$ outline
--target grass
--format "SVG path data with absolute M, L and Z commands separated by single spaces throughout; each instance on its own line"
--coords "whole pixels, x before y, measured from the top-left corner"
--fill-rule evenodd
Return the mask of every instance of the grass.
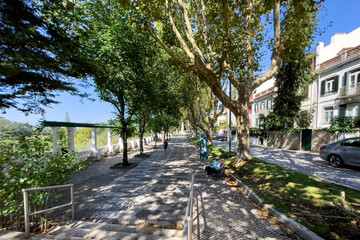
M 212 159 L 214 159 L 218 156 L 221 158 L 225 159 L 229 158 L 235 154 L 236 153 L 231 153 L 230 155 L 229 151 L 222 148 L 218 147 L 214 145 L 208 145 L 208 157 Z M 194 137 L 190 137 L 190 139 L 194 142 L 197 147 L 200 147 L 200 140 Z
M 234 167 L 235 156 L 227 159 L 228 153 L 225 149 L 220 150 L 218 147 L 210 146 L 211 156 L 221 156 L 231 172 L 235 175 L 255 192 L 261 198 L 263 202 L 269 205 L 296 221 L 302 224 L 319 235 L 326 239 L 360 239 L 360 209 L 351 207 L 350 203 L 360 204 L 360 192 L 349 188 L 327 182 L 317 178 L 299 173 L 295 171 L 276 166 L 255 158 L 249 161 L 244 162 L 238 168 Z M 346 199 L 345 208 L 341 206 L 340 193 L 345 192 Z M 198 140 L 191 138 L 196 144 Z

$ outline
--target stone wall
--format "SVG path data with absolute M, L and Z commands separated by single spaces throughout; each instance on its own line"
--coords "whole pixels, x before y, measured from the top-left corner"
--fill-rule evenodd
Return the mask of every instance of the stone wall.
M 281 148 L 289 150 L 300 150 L 301 145 L 300 138 L 300 133 L 294 132 L 290 132 L 288 133 L 281 133 L 282 137 L 282 146 Z
M 322 145 L 337 141 L 337 135 L 334 133 L 332 133 L 324 131 L 325 132 L 317 131 L 313 131 L 312 134 L 311 151 L 314 152 L 319 152 Z
M 266 146 L 271 147 L 284 149 L 291 150 L 301 150 L 301 140 L 300 133 L 294 132 L 287 133 L 283 133 L 279 131 L 267 131 L 267 141 L 264 141 L 262 145 Z M 312 131 L 312 135 L 311 150 L 313 152 L 319 152 L 321 145 L 328 144 L 346 138 L 356 137 L 360 137 L 360 130 L 357 130 L 353 133 L 333 133 L 325 131 Z M 261 145 L 259 137 L 250 137 L 250 144 L 257 145 Z
M 300 148 L 300 133 L 293 132 L 287 133 L 283 133 L 279 131 L 269 131 L 267 134 L 267 146 L 272 147 L 285 149 L 292 150 L 299 150 Z

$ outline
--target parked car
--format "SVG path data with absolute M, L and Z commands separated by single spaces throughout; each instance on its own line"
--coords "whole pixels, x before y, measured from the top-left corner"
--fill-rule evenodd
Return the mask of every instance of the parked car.
M 223 135 L 219 135 L 221 136 L 218 136 L 217 140 L 222 141 L 227 141 L 227 136 Z
M 339 167 L 344 164 L 356 166 L 360 166 L 360 136 L 355 138 L 349 138 L 345 139 L 332 143 L 321 146 L 320 151 L 320 157 L 323 159 L 328 161 L 331 166 L 335 167 Z

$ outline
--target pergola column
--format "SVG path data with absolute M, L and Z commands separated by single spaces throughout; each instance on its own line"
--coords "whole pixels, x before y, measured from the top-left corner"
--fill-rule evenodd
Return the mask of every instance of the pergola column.
M 53 144 L 54 142 L 53 149 L 53 154 L 58 154 L 62 151 L 61 150 L 59 143 L 59 135 L 58 133 L 59 127 L 51 127 L 53 135 Z
M 111 130 L 110 128 L 106 129 L 108 130 L 108 135 L 107 144 L 109 155 L 111 156 L 115 155 L 114 153 L 114 149 L 112 145 L 112 141 Z
M 118 142 L 119 146 L 119 153 L 123 148 L 123 141 L 121 136 L 119 134 L 119 144 Z
M 97 158 L 98 161 L 100 159 L 100 155 L 97 147 L 97 141 L 96 128 L 92 128 L 92 148 L 93 156 Z
M 74 144 L 74 134 L 75 130 L 74 127 L 67 127 L 68 133 L 68 149 L 69 153 L 71 151 L 75 151 Z
M 184 122 L 182 122 L 181 125 L 181 134 L 184 134 Z

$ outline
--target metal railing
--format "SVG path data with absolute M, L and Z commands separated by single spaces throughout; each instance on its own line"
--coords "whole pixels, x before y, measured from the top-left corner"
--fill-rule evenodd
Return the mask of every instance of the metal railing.
M 192 173 L 191 181 L 191 185 L 190 190 L 188 203 L 185 218 L 185 222 L 183 232 L 183 240 L 192 240 L 192 236 L 193 218 L 193 192 L 194 178 L 194 174 Z
M 74 196 L 73 198 L 74 193 L 73 188 L 74 184 L 66 184 L 68 185 L 63 185 L 44 187 L 32 188 L 22 189 L 24 202 L 24 208 L 25 228 L 25 232 L 28 236 L 30 233 L 30 224 L 29 217 L 34 215 L 43 213 L 58 209 L 65 207 L 71 206 L 72 214 L 72 220 L 74 220 Z M 69 187 L 70 189 L 70 194 L 71 198 L 70 203 L 65 204 L 57 206 L 51 208 L 33 212 L 34 213 L 30 213 L 29 202 L 29 198 L 28 193 L 31 192 L 35 192 L 45 190 L 49 190 L 63 188 L 67 188 Z
M 341 88 L 340 92 L 340 96 L 344 97 L 347 96 L 353 95 L 360 94 L 360 83 L 358 83 L 352 86 L 348 86 Z

